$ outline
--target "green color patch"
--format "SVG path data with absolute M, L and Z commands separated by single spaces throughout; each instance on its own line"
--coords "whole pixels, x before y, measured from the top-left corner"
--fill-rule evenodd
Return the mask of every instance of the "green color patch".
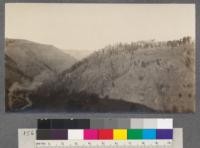
M 142 139 L 143 135 L 142 137 L 143 131 L 142 129 L 128 129 L 127 132 L 127 139 Z

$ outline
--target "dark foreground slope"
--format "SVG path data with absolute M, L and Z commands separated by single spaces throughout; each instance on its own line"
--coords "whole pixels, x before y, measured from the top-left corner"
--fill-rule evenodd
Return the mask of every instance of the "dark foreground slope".
M 119 100 L 108 98 L 99 98 L 98 95 L 94 94 L 88 94 L 85 92 L 74 93 L 76 92 L 70 93 L 66 90 L 65 89 L 65 93 L 61 92 L 57 92 L 57 93 L 53 92 L 49 95 L 52 97 L 47 96 L 43 93 L 44 95 L 33 94 L 33 95 L 29 97 L 34 99 L 34 105 L 30 108 L 25 111 L 38 112 L 103 112 L 108 112 L 123 113 L 127 112 L 131 113 L 142 113 L 146 112 L 153 113 L 158 112 L 144 105 L 139 104 L 137 103 L 133 103 L 121 100 Z

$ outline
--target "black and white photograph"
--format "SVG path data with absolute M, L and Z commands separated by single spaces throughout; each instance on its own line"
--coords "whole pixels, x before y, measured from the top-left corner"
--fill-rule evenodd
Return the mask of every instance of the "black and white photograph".
M 195 4 L 189 4 L 109 4 L 53 3 L 6 3 L 5 8 L 5 106 L 6 112 L 35 113 L 53 112 L 76 113 L 188 113 L 195 112 L 195 104 L 196 100 L 195 87 L 195 73 L 196 67 L 195 50 Z

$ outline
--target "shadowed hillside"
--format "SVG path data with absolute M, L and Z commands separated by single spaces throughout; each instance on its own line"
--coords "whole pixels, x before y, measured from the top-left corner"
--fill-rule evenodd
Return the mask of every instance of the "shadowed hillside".
M 29 110 L 38 112 L 119 112 L 117 113 L 126 112 L 142 113 L 146 112 L 153 113 L 158 112 L 143 105 L 135 103 L 131 103 L 126 101 L 121 100 L 117 100 L 109 98 L 99 98 L 98 95 L 94 94 L 87 94 L 86 92 L 82 92 L 76 93 L 77 92 L 69 93 L 67 90 L 59 92 L 60 91 L 56 92 L 55 91 L 51 93 L 50 94 L 45 92 L 46 89 L 42 89 L 40 88 L 42 92 L 42 93 L 33 94 L 29 97 L 34 99 L 34 103 L 32 107 L 30 109 L 26 109 Z

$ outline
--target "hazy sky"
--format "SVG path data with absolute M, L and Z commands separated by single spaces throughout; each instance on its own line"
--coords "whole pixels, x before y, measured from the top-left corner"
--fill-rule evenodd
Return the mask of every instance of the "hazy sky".
M 186 35 L 195 36 L 195 5 L 191 4 L 52 4 L 54 3 L 48 4 L 20 4 L 10 3 L 6 5 L 6 28 L 5 35 L 9 38 L 18 38 L 25 39 L 42 43 L 51 44 L 62 49 L 82 49 L 93 50 L 101 48 L 108 44 L 112 44 L 118 42 L 128 42 L 140 40 L 148 40 L 152 39 L 161 40 L 168 40 L 180 38 Z

